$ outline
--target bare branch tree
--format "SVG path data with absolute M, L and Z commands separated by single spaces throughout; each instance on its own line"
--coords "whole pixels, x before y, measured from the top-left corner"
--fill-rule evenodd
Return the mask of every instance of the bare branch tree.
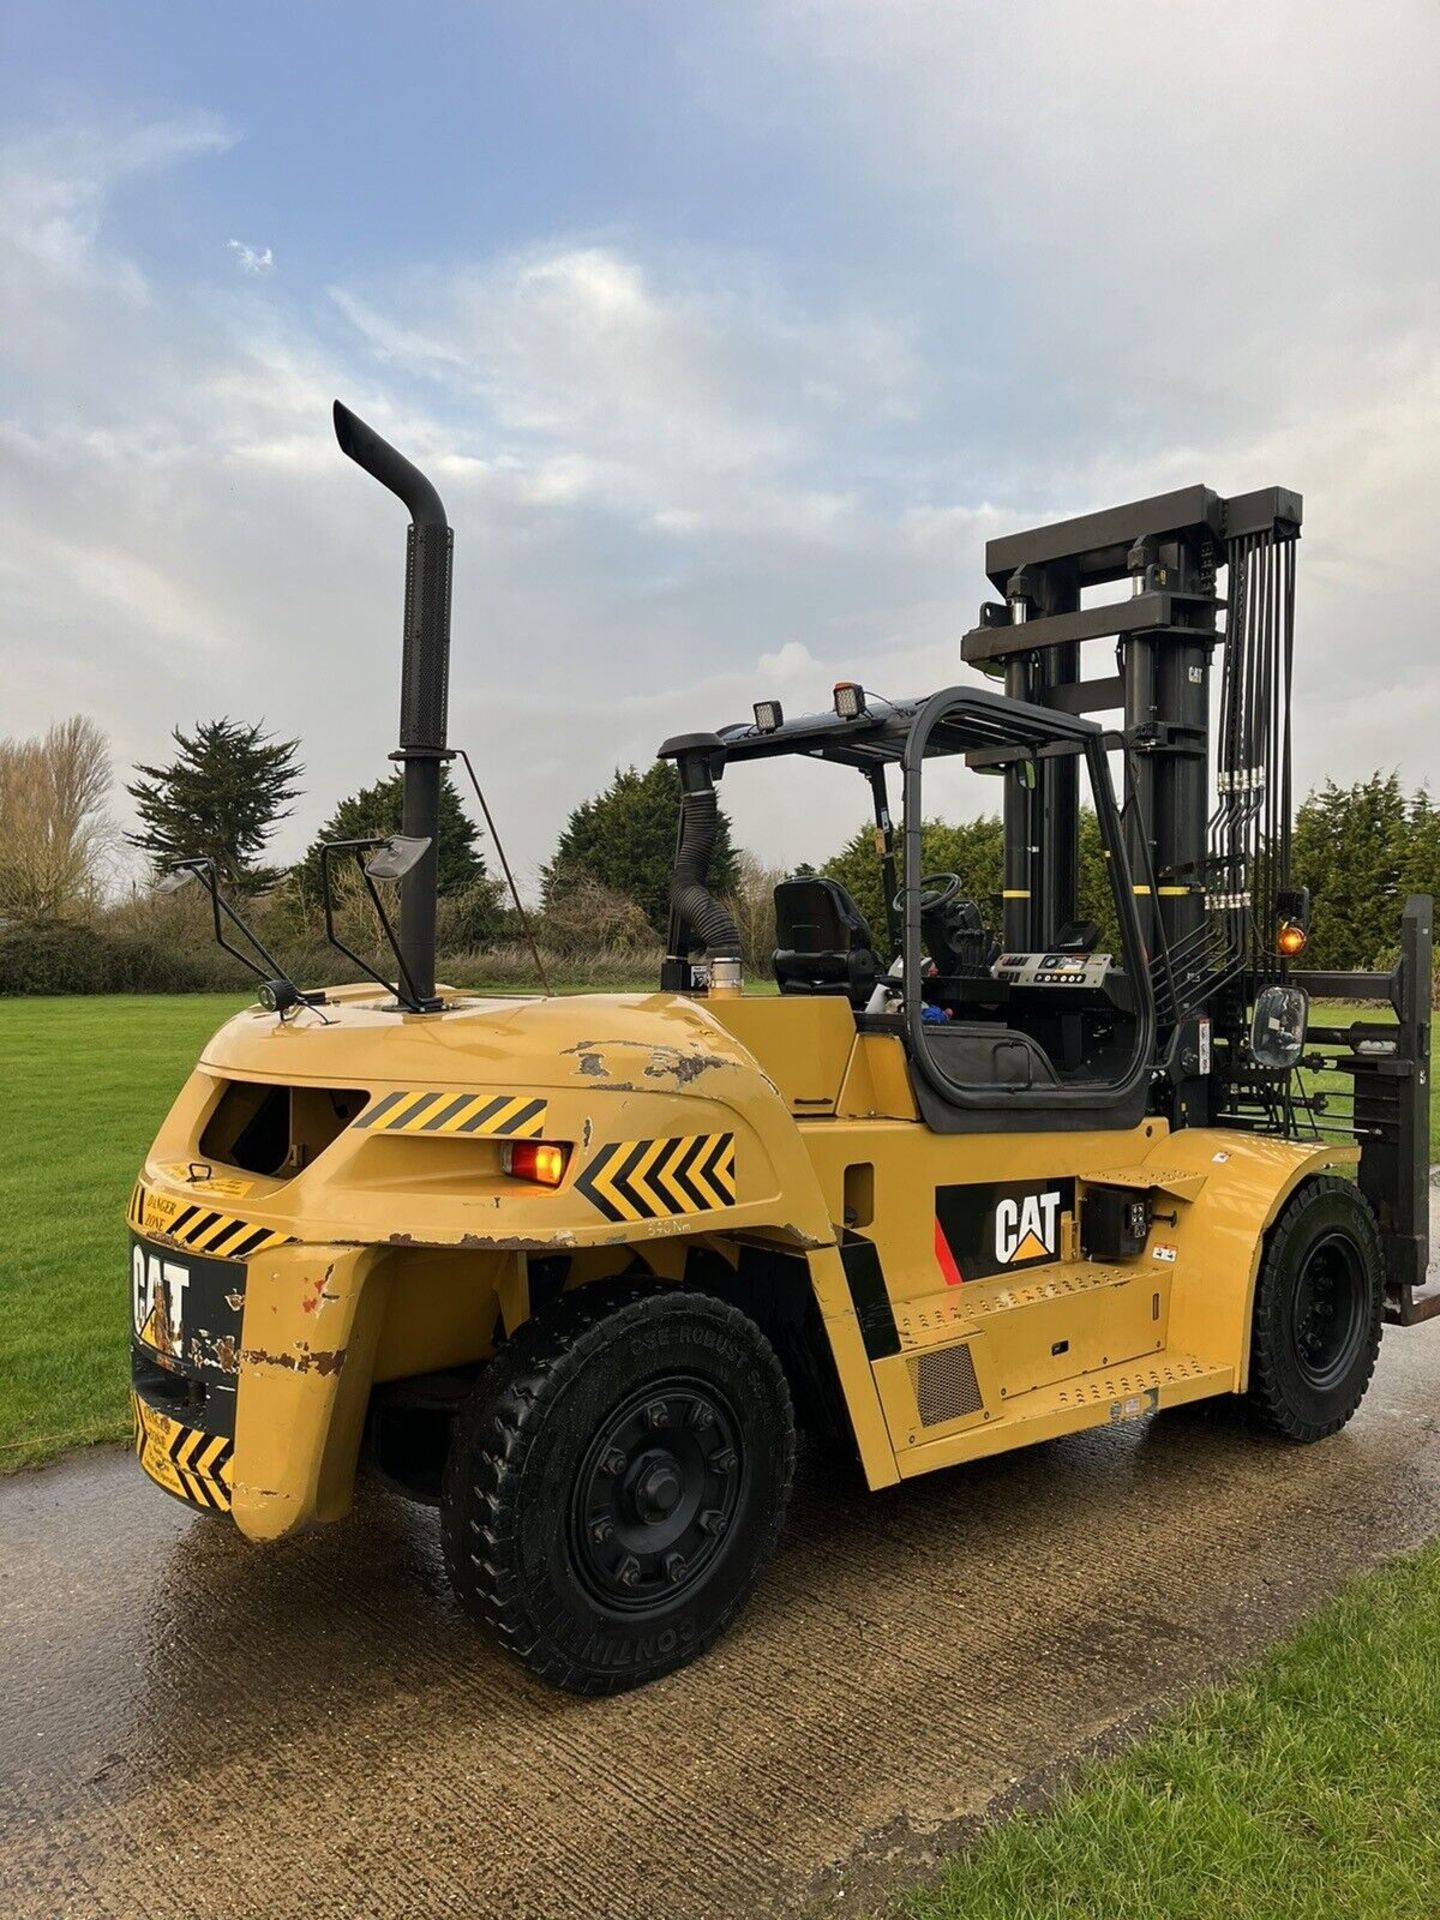
M 82 715 L 52 725 L 43 737 L 0 740 L 0 916 L 29 926 L 85 917 L 97 903 L 113 832 L 106 811 L 111 778 L 109 747 L 95 723 Z

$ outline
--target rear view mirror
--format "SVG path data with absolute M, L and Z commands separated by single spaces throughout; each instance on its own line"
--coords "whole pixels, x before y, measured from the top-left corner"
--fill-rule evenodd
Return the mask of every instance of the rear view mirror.
M 390 837 L 377 849 L 365 863 L 365 873 L 373 880 L 398 880 L 410 872 L 430 848 L 431 837 L 408 837 L 396 834 Z
M 1250 1051 L 1256 1064 L 1264 1069 L 1277 1070 L 1293 1068 L 1303 1052 L 1308 1017 L 1309 999 L 1304 990 L 1294 986 L 1275 984 L 1263 988 L 1256 999 L 1250 1032 Z

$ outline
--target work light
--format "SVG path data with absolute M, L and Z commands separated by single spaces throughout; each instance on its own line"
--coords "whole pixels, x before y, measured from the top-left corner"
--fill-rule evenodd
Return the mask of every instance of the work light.
M 753 708 L 755 728 L 762 734 L 769 734 L 778 730 L 783 723 L 783 711 L 780 701 L 764 700 L 755 703 Z
M 846 681 L 836 682 L 833 690 L 834 708 L 836 715 L 843 720 L 852 720 L 864 716 L 867 711 L 863 687 L 858 683 Z
M 257 991 L 257 1001 L 263 1010 L 283 1015 L 302 1003 L 302 995 L 292 982 L 282 977 L 263 981 Z

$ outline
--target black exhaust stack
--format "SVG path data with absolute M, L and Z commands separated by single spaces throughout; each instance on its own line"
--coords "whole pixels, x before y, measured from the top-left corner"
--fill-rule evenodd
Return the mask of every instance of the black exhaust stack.
M 437 864 L 441 770 L 446 758 L 453 534 L 435 486 L 393 447 L 339 401 L 334 402 L 334 425 L 341 450 L 405 503 L 412 520 L 408 527 L 399 747 L 391 757 L 403 766 L 403 834 L 430 842 L 426 852 L 401 881 L 400 944 L 417 1003 L 424 1012 L 439 1008 L 435 995 Z

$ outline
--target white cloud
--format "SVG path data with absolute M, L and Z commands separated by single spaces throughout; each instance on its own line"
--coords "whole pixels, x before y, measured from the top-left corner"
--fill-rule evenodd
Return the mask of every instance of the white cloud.
M 231 238 L 226 243 L 228 249 L 236 254 L 238 264 L 243 272 L 257 275 L 269 273 L 274 267 L 273 250 L 268 246 L 258 250 L 237 239 Z
M 454 404 L 468 405 L 552 499 L 558 479 L 567 498 L 642 517 L 668 532 L 758 524 L 821 536 L 844 516 L 851 496 L 817 480 L 818 456 L 839 410 L 862 422 L 886 422 L 912 412 L 918 371 L 904 333 L 863 312 L 818 317 L 798 311 L 752 260 L 685 253 L 662 256 L 647 265 L 609 244 L 542 248 L 407 287 L 403 313 L 350 289 L 336 289 L 335 300 L 383 366 L 429 379 Z
M 452 737 L 472 750 L 519 868 L 533 874 L 572 805 L 669 734 L 741 718 L 766 693 L 800 713 L 848 676 L 893 697 L 965 677 L 957 642 L 984 597 L 983 542 L 1017 525 L 1202 479 L 1226 492 L 1280 480 L 1308 496 L 1301 570 L 1300 779 L 1399 763 L 1409 779 L 1440 776 L 1425 606 L 1440 383 L 1424 76 L 1440 15 L 1401 5 L 1408 58 L 1396 64 L 1369 21 L 1331 9 L 1220 11 L 1198 51 L 1191 16 L 1158 8 L 1015 5 L 1004 9 L 816 0 L 760 11 L 741 67 L 763 72 L 780 107 L 802 96 L 841 200 L 916 233 L 909 272 L 875 272 L 863 251 L 825 277 L 733 250 L 661 247 L 638 233 L 566 236 L 490 258 L 353 274 L 328 303 L 282 292 L 267 249 L 232 242 L 241 276 L 220 285 L 175 270 L 152 292 L 112 215 L 132 182 L 223 151 L 231 136 L 205 116 L 142 129 L 38 133 L 0 153 L 0 362 L 11 397 L 0 417 L 0 633 L 9 731 L 35 729 L 84 703 L 111 727 L 118 765 L 163 753 L 170 725 L 226 711 L 303 735 L 308 791 L 280 852 L 297 850 L 336 798 L 382 770 L 395 733 L 404 516 L 334 448 L 328 405 L 337 392 L 437 478 L 457 531 Z M 859 822 L 865 796 L 842 772 L 738 768 L 724 788 L 741 837 L 771 860 L 817 859 Z M 756 100 L 738 80 L 717 110 L 747 116 Z
M 144 294 L 144 279 L 133 261 L 100 249 L 99 234 L 109 202 L 133 181 L 164 171 L 179 161 L 226 150 L 235 138 L 214 115 L 196 114 L 166 121 L 123 127 L 65 127 L 41 130 L 12 138 L 0 152 L 0 247 L 9 264 L 0 291 L 7 301 L 34 291 L 33 276 L 61 282 L 97 281 L 132 297 Z M 18 265 L 31 283 L 10 277 Z M 7 310 L 7 320 L 19 319 L 19 313 Z

